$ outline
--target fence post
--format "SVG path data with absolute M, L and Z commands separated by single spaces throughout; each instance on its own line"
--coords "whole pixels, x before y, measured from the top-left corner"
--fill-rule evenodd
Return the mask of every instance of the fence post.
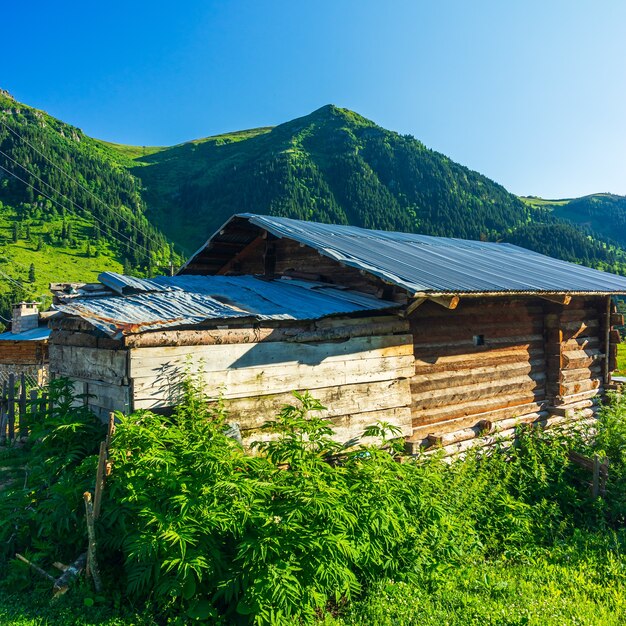
M 8 404 L 8 436 L 10 441 L 13 441 L 15 434 L 15 373 L 9 374 L 8 387 L 8 394 L 7 398 Z
M 29 394 L 30 398 L 30 417 L 29 421 L 31 425 L 36 421 L 39 409 L 38 389 L 31 389 Z
M 593 499 L 598 498 L 599 494 L 600 465 L 600 461 L 598 455 L 594 455 L 593 462 L 593 467 L 592 490 L 592 495 Z
M 26 402 L 27 404 L 26 387 L 26 380 L 25 373 L 22 371 L 20 381 L 19 408 L 19 433 L 20 437 L 26 437 L 28 434 L 27 411 Z
M 0 443 L 6 443 L 7 435 L 7 431 L 8 421 L 6 407 L 6 394 L 7 384 L 5 379 L 2 386 L 2 391 L 0 397 Z

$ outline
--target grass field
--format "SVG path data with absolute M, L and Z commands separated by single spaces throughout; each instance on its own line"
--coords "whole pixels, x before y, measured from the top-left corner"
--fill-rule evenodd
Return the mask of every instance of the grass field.
M 615 375 L 622 376 L 626 376 L 626 343 L 621 343 L 617 345 L 617 368 L 614 373 Z
M 626 595 L 624 564 L 610 556 L 602 563 L 587 555 L 567 550 L 546 551 L 530 554 L 520 562 L 501 561 L 488 564 L 469 564 L 461 569 L 443 565 L 434 568 L 429 584 L 391 581 L 377 585 L 361 600 L 354 602 L 349 609 L 319 616 L 319 623 L 328 626 L 360 626 L 365 624 L 379 626 L 597 626 L 620 626 L 626 622 Z M 58 600 L 51 600 L 49 592 L 18 594 L 0 593 L 0 624 L 19 626 L 92 626 L 151 626 L 163 623 L 147 612 L 136 612 L 131 607 L 115 608 L 110 601 L 95 597 L 88 590 L 75 589 Z M 193 622 L 180 618 L 170 624 L 184 624 Z

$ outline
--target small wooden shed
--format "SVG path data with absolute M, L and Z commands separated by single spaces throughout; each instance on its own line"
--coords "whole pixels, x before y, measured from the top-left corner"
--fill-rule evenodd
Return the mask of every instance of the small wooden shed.
M 88 402 L 104 416 L 109 410 L 168 409 L 177 402 L 177 384 L 185 371 L 201 372 L 208 393 L 225 398 L 231 416 L 248 438 L 289 399 L 290 390 L 309 390 L 324 403 L 342 441 L 358 436 L 365 426 L 382 419 L 399 427 L 413 452 L 436 444 L 458 451 L 487 433 L 511 434 L 517 424 L 527 422 L 547 424 L 578 418 L 592 418 L 604 391 L 610 386 L 618 335 L 611 326 L 621 322 L 610 297 L 626 292 L 626 278 L 553 259 L 512 245 L 378 231 L 247 214 L 232 217 L 175 276 L 141 280 L 108 273 L 100 276 L 101 290 L 60 295 L 57 306 L 65 315 L 53 321 L 50 350 L 51 373 L 73 377 L 79 390 L 94 395 Z
M 32 302 L 21 302 L 13 305 L 11 327 L 8 331 L 0 334 L 0 382 L 8 380 L 11 374 L 18 376 L 24 374 L 32 384 L 43 384 L 47 379 L 48 357 L 48 340 L 51 332 L 47 325 L 51 314 L 39 312 L 38 303 Z

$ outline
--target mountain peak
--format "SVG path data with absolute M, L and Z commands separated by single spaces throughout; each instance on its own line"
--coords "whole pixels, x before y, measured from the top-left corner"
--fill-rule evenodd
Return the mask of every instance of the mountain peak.
M 375 123 L 356 112 L 346 108 L 339 107 L 333 104 L 327 104 L 317 109 L 305 117 L 323 120 L 340 119 L 344 121 L 361 125 L 373 125 Z

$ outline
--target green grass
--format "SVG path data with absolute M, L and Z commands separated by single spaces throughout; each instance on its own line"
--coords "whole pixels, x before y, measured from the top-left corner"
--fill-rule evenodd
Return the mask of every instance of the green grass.
M 134 146 L 110 142 L 102 140 L 94 140 L 127 159 L 134 160 L 140 160 L 140 158 L 151 155 L 166 149 L 166 147 L 154 146 Z
M 522 202 L 528 206 L 536 208 L 540 207 L 543 208 L 548 208 L 567 205 L 572 199 L 545 199 L 533 196 L 519 196 L 519 198 Z
M 626 343 L 621 343 L 617 345 L 617 368 L 614 372 L 615 375 L 622 376 L 626 376 Z
M 147 613 L 136 613 L 130 609 L 116 609 L 104 598 L 94 598 L 93 594 L 83 590 L 74 589 L 66 595 L 54 600 L 50 591 L 41 590 L 37 592 L 19 593 L 9 593 L 0 590 L 0 624 L 8 626 L 116 626 L 156 626 L 157 622 Z
M 526 564 L 491 563 L 457 568 L 441 567 L 441 571 L 434 574 L 431 588 L 409 583 L 391 581 L 373 588 L 366 599 L 355 603 L 347 613 L 338 617 L 326 616 L 324 626 L 357 626 L 361 624 L 375 624 L 379 626 L 490 626 L 562 626 L 566 625 L 589 626 L 617 626 L 626 623 L 626 589 L 624 585 L 624 564 L 613 559 L 608 561 L 608 569 L 599 562 L 573 553 L 567 556 L 574 563 L 556 562 L 547 554 L 534 555 Z
M 12 207 L 5 206 L 0 213 L 0 272 L 24 283 L 26 289 L 32 291 L 33 295 L 49 294 L 48 286 L 52 282 L 94 282 L 101 271 L 122 271 L 122 266 L 110 244 L 103 239 L 97 245 L 91 241 L 92 255 L 98 247 L 99 256 L 86 257 L 85 245 L 92 231 L 92 225 L 83 218 L 72 217 L 71 222 L 74 236 L 78 241 L 76 247 L 44 244 L 41 249 L 37 250 L 37 240 L 51 232 L 60 231 L 63 220 L 45 221 L 31 220 L 31 239 L 26 241 L 24 231 L 16 243 L 12 239 L 12 230 L 16 217 Z M 0 274 L 0 292 L 6 291 L 11 283 Z M 35 267 L 35 281 L 32 285 L 28 280 L 31 262 Z

